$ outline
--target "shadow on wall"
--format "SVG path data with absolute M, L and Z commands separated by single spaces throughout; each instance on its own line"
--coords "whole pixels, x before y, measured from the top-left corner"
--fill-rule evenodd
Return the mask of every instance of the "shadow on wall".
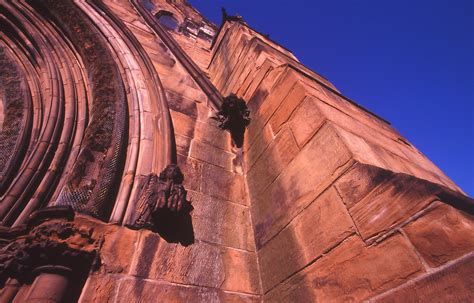
M 190 214 L 194 207 L 187 200 L 180 212 L 173 212 L 166 208 L 159 211 L 154 217 L 155 226 L 152 231 L 159 234 L 167 243 L 179 243 L 184 246 L 188 246 L 194 243 L 195 241 L 191 215 Z

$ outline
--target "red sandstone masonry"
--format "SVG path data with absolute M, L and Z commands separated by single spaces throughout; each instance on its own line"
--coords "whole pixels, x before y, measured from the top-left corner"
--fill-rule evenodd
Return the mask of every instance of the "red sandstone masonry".
M 412 278 L 417 276 L 423 272 L 423 268 L 417 257 L 408 244 L 401 236 L 397 235 L 374 247 L 366 247 L 358 237 L 352 237 L 346 241 L 322 258 L 289 279 L 263 297 L 266 302 L 289 302 L 293 301 L 310 302 L 314 301 L 321 302 L 326 302 L 334 300 L 349 301 L 360 301 L 375 293 L 395 287 Z
M 244 156 L 249 194 L 265 301 L 292 302 L 328 301 L 345 299 L 359 301 L 407 282 L 426 271 L 424 264 L 431 259 L 430 250 L 436 254 L 436 246 L 427 248 L 429 241 L 418 239 L 428 233 L 423 229 L 415 232 L 415 226 L 425 227 L 425 223 L 408 223 L 425 214 L 424 209 L 430 205 L 441 191 L 460 190 L 445 175 L 386 123 L 362 110 L 304 74 L 302 70 L 284 65 L 277 67 L 285 58 L 263 50 L 261 44 L 252 43 L 246 30 L 244 36 L 236 30 L 237 26 L 227 25 L 223 29 L 227 29 L 214 56 L 221 59 L 211 63 L 210 71 L 222 80 L 224 73 L 230 82 L 224 89 L 232 87 L 234 91 L 246 96 L 252 113 L 252 122 L 245 137 Z M 461 227 L 452 226 L 449 232 L 437 220 L 430 231 L 447 240 Z M 296 155 L 289 149 L 288 140 L 280 140 L 281 134 L 290 134 L 300 150 Z M 227 52 L 225 47 L 246 49 L 238 54 L 240 65 L 231 66 L 235 52 Z M 469 243 L 450 252 L 454 258 L 473 249 Z M 466 218 L 450 206 L 446 206 L 455 218 Z M 226 54 L 227 67 L 223 69 L 218 66 Z M 343 239 L 354 233 L 363 237 L 355 236 L 340 244 Z M 407 239 L 397 231 L 403 225 Z M 342 229 L 339 237 L 334 229 L 335 224 Z M 373 245 L 368 248 L 362 239 Z M 283 153 L 288 160 L 280 161 Z M 338 212 L 342 217 L 332 218 Z
M 432 273 L 421 276 L 418 278 L 372 299 L 368 302 L 431 302 L 435 303 L 448 302 L 472 302 L 474 299 L 474 295 L 472 290 L 472 286 L 474 282 L 474 256 L 472 253 L 459 259 L 455 262 L 451 263 L 445 267 Z
M 76 2 L 90 17 L 107 41 L 127 94 L 129 131 L 123 184 L 131 185 L 136 177 L 132 193 L 138 194 L 139 184 L 149 172 L 158 170 L 164 142 L 159 140 L 161 117 L 155 115 L 159 101 L 165 101 L 170 110 L 175 136 L 177 162 L 185 175 L 184 185 L 192 206 L 189 215 L 172 222 L 173 232 L 186 230 L 186 238 L 174 239 L 172 233 L 133 230 L 119 225 L 123 217 L 108 223 L 77 214 L 71 224 L 88 229 L 100 248 L 100 266 L 88 275 L 80 302 L 135 302 L 139 301 L 192 302 L 322 302 L 346 301 L 401 302 L 473 301 L 474 243 L 470 236 L 474 231 L 473 203 L 451 180 L 386 122 L 343 96 L 324 78 L 304 66 L 287 50 L 241 22 L 225 21 L 214 42 L 192 38 L 177 32 L 167 32 L 223 94 L 235 93 L 247 102 L 252 120 L 245 134 L 243 148 L 232 146 L 230 135 L 216 126 L 207 96 L 175 55 L 177 51 L 168 48 L 133 6 L 134 0 L 105 0 L 111 14 L 93 7 L 101 2 Z M 39 138 L 42 122 L 37 112 L 52 107 L 64 88 L 67 112 L 63 130 L 78 129 L 70 157 L 76 157 L 84 134 L 91 83 L 82 78 L 81 56 L 63 40 L 60 47 L 39 52 L 37 72 L 27 64 L 29 85 L 38 89 L 31 92 L 34 101 L 33 140 Z M 198 23 L 204 18 L 183 0 L 151 0 L 157 5 L 152 13 L 167 9 L 181 23 L 187 16 Z M 49 24 L 42 36 L 35 29 L 33 37 L 54 43 L 61 38 Z M 27 283 L 18 291 L 17 301 L 26 301 L 31 288 Z M 71 105 L 79 108 L 76 125 L 71 115 Z M 39 15 L 31 19 L 39 25 L 47 25 Z M 68 146 L 64 140 L 56 154 L 63 154 Z M 127 193 L 119 200 L 134 206 Z M 29 3 L 6 4 L 27 8 Z M 65 66 L 72 62 L 77 65 L 69 71 Z M 23 20 L 29 29 L 33 28 L 29 20 Z M 75 161 L 70 161 L 66 171 L 70 171 Z M 17 16 L 33 13 L 26 9 Z M 120 22 L 111 22 L 114 14 Z M 52 142 L 40 142 L 45 148 Z M 162 86 L 163 95 L 155 91 Z M 42 104 L 39 92 L 47 102 Z M 17 194 L 24 192 L 20 185 Z
M 199 301 L 206 298 L 214 300 L 228 300 L 236 302 L 254 302 L 257 296 L 248 295 L 261 293 L 253 234 L 250 222 L 250 216 L 245 197 L 243 178 L 234 172 L 234 156 L 232 152 L 229 134 L 217 128 L 214 121 L 209 119 L 212 114 L 206 106 L 207 98 L 189 77 L 186 72 L 168 51 L 163 52 L 158 38 L 153 34 L 149 36 L 133 26 L 127 24 L 145 44 L 145 48 L 159 74 L 169 98 L 178 149 L 178 161 L 185 174 L 185 186 L 190 190 L 188 195 L 194 209 L 191 213 L 195 243 L 189 246 L 166 242 L 157 235 L 148 232 L 140 233 L 140 239 L 135 250 L 129 274 L 138 278 L 129 279 L 126 275 L 115 288 L 119 300 L 133 300 L 133 298 L 153 298 L 157 296 L 178 301 L 182 299 Z M 145 291 L 139 295 L 129 291 L 130 287 L 135 288 L 156 288 L 155 292 Z

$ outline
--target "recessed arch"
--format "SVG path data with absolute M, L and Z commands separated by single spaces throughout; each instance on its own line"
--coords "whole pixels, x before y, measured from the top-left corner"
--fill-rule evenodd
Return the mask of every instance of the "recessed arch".
M 171 12 L 163 10 L 162 10 L 155 14 L 155 17 L 160 24 L 160 25 L 164 26 L 167 30 L 175 31 L 178 29 L 179 23 L 177 19 L 175 18 Z

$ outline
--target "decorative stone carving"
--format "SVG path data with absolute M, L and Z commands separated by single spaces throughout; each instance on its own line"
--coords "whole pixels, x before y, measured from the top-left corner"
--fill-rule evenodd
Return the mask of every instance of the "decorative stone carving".
M 71 269 L 80 268 L 90 264 L 98 258 L 98 251 L 101 241 L 97 240 L 92 237 L 93 229 L 78 229 L 73 223 L 57 221 L 50 221 L 34 228 L 26 235 L 17 237 L 9 243 L 0 249 L 0 286 L 9 278 L 14 278 L 20 281 L 31 279 L 33 270 L 42 266 L 63 266 Z
M 135 229 L 144 228 L 153 228 L 155 225 L 156 216 L 160 210 L 165 208 L 173 212 L 180 212 L 186 201 L 186 196 L 187 192 L 184 188 L 182 184 L 184 177 L 181 171 L 177 165 L 171 164 L 166 167 L 159 175 L 153 174 L 148 175 L 142 190 L 141 196 L 140 196 L 136 213 L 136 220 L 133 225 L 129 226 Z
M 239 22 L 243 21 L 243 17 L 239 15 L 229 15 L 224 7 L 221 8 L 222 18 L 223 22 L 227 21 L 225 20 L 231 21 L 235 21 Z
M 221 108 L 214 119 L 218 121 L 218 126 L 222 129 L 228 130 L 231 134 L 233 140 L 237 147 L 241 147 L 243 142 L 243 136 L 246 128 L 250 122 L 250 113 L 244 100 L 238 97 L 234 94 L 230 94 L 229 96 L 225 97 Z

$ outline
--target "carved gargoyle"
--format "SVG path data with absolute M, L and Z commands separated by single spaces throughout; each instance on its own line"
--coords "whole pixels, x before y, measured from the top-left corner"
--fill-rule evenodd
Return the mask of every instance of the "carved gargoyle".
M 231 134 L 232 138 L 234 142 L 237 147 L 241 147 L 243 143 L 243 136 L 246 128 L 250 122 L 250 113 L 244 100 L 238 97 L 234 94 L 230 94 L 229 96 L 225 97 L 221 108 L 217 114 L 214 119 L 218 121 L 218 126 L 222 129 L 228 130 Z
M 135 222 L 131 225 L 128 226 L 135 229 L 146 228 L 153 228 L 155 225 L 155 218 L 159 211 L 165 208 L 173 212 L 180 212 L 186 201 L 186 197 L 187 193 L 182 184 L 184 177 L 181 171 L 177 165 L 171 164 L 166 167 L 159 175 L 153 174 L 148 175 L 142 190 L 138 203 Z

